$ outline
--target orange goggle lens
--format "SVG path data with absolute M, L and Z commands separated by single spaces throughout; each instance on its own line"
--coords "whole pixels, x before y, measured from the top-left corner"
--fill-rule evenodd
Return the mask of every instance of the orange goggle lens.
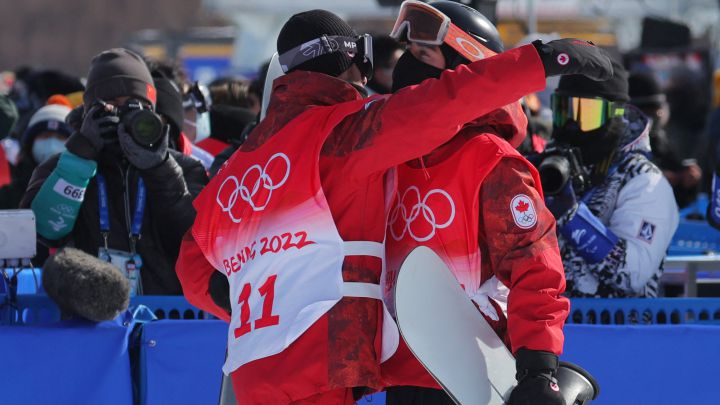
M 553 125 L 559 128 L 563 127 L 570 121 L 574 121 L 578 126 L 581 131 L 586 132 L 600 128 L 607 123 L 610 119 L 624 114 L 624 108 L 621 103 L 617 103 L 600 98 L 593 98 L 575 97 L 553 94 L 551 99 L 553 115 Z

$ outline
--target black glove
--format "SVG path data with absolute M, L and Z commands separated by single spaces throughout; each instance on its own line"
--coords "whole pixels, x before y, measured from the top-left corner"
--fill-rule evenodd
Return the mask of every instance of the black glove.
M 118 116 L 102 114 L 106 106 L 96 105 L 91 107 L 84 117 L 79 132 L 73 133 L 67 141 L 65 145 L 68 151 L 80 157 L 91 160 L 95 160 L 102 149 L 106 138 L 114 137 L 117 131 L 120 120 Z
M 214 271 L 211 276 L 209 281 L 208 290 L 209 294 L 216 305 L 223 309 L 228 313 L 231 314 L 230 289 L 227 277 L 220 272 Z
M 124 126 L 120 125 L 118 129 L 118 135 L 121 148 L 125 156 L 131 164 L 141 170 L 146 170 L 154 168 L 162 164 L 168 158 L 168 138 L 169 126 L 165 125 L 163 128 L 164 134 L 159 143 L 151 147 L 146 147 L 141 145 L 134 141 L 131 135 L 126 132 Z
M 69 114 L 66 116 L 65 121 L 74 131 L 80 131 L 83 122 L 84 114 L 84 106 L 80 105 L 71 110 Z
M 530 350 L 521 347 L 516 354 L 516 365 L 518 385 L 513 389 L 507 405 L 567 405 L 561 393 L 555 377 L 556 375 L 559 362 L 557 356 L 549 352 Z
M 613 71 L 610 59 L 604 51 L 590 42 L 571 38 L 556 40 L 544 44 L 541 40 L 537 40 L 532 43 L 535 47 L 540 57 L 545 69 L 545 73 L 546 77 L 561 75 L 581 74 L 591 79 L 598 81 L 602 81 L 610 79 L 613 75 Z

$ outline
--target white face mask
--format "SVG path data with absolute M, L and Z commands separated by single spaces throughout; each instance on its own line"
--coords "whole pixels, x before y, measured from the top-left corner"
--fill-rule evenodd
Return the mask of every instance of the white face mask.
M 55 137 L 51 137 L 49 138 L 41 139 L 35 141 L 32 147 L 32 155 L 38 165 L 42 163 L 46 160 L 52 156 L 65 150 L 65 140 L 61 140 Z
M 195 132 L 196 134 L 195 138 L 194 143 L 197 143 L 207 138 L 211 135 L 209 112 L 205 112 L 197 115 L 195 123 L 185 118 L 184 123 L 191 126 L 195 128 Z

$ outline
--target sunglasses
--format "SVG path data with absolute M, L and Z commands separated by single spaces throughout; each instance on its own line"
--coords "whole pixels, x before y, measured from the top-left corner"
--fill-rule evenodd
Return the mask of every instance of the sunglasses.
M 625 110 L 624 103 L 614 102 L 599 98 L 575 97 L 554 93 L 551 97 L 551 106 L 553 114 L 553 125 L 557 128 L 561 128 L 571 121 L 576 123 L 581 131 L 586 132 L 600 128 L 608 122 L 611 118 L 622 116 Z
M 472 62 L 496 55 L 496 53 L 486 47 L 476 38 L 462 30 L 451 22 L 450 18 L 430 5 L 416 0 L 406 0 L 401 5 L 399 13 L 390 36 L 397 40 L 414 42 L 425 45 L 439 46 L 444 43 L 450 46 L 464 57 Z

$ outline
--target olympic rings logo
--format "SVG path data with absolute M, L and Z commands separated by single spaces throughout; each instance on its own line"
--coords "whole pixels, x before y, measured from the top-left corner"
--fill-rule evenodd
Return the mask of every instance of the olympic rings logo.
M 415 186 L 410 186 L 403 194 L 398 203 L 391 212 L 389 220 L 390 235 L 398 242 L 407 234 L 417 242 L 425 242 L 435 236 L 437 230 L 446 228 L 453 222 L 455 215 L 455 205 L 450 195 L 445 191 L 441 189 L 432 189 L 422 199 L 419 189 Z M 435 213 L 428 204 L 428 199 L 434 195 L 438 195 L 445 198 L 450 209 L 449 217 L 443 222 L 439 223 Z M 416 235 L 412 228 L 412 224 L 421 216 L 430 225 L 431 229 L 426 235 Z M 403 221 L 402 231 L 398 233 L 393 225 L 399 220 Z M 413 201 L 417 201 L 409 209 L 405 204 L 408 196 L 413 197 Z
M 253 211 L 261 211 L 265 209 L 271 200 L 272 192 L 285 184 L 290 174 L 291 163 L 287 155 L 283 153 L 277 153 L 272 155 L 264 167 L 256 164 L 248 168 L 239 181 L 236 176 L 228 176 L 223 182 L 219 188 L 216 200 L 222 211 L 228 213 L 231 220 L 235 223 L 240 223 L 242 219 L 234 216 L 231 210 L 233 209 L 238 199 L 238 197 L 249 204 Z M 286 166 L 284 175 L 280 180 L 276 181 L 266 172 L 270 164 L 278 159 L 284 161 Z M 232 183 L 233 190 L 225 203 L 220 196 L 228 183 Z M 250 188 L 246 182 L 249 175 L 257 172 L 258 176 Z M 261 188 L 268 192 L 263 201 L 257 201 L 256 197 Z

